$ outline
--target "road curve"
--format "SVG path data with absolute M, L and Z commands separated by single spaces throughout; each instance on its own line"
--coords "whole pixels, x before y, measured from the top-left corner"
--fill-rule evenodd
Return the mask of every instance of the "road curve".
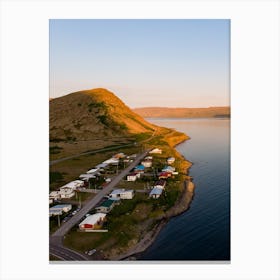
M 49 251 L 50 249 L 50 254 L 62 260 L 76 261 L 89 260 L 86 256 L 70 249 L 61 246 L 51 245 L 50 246 Z

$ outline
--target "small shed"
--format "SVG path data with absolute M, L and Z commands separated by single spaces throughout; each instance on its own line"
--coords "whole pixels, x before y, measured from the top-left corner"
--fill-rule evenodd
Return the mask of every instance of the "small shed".
M 167 158 L 167 163 L 169 164 L 173 164 L 175 162 L 175 158 L 174 157 L 171 157 Z
M 146 168 L 148 168 L 152 166 L 152 160 L 151 160 L 145 159 L 147 160 L 144 160 L 140 163 Z
M 127 181 L 136 181 L 138 177 L 139 179 L 140 177 L 140 173 L 134 172 L 135 173 L 131 173 L 127 175 Z

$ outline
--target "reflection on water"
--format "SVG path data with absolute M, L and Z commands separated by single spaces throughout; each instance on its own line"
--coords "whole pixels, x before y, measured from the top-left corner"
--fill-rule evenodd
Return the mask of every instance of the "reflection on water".
M 140 258 L 144 260 L 230 260 L 230 127 L 230 121 L 227 119 L 148 119 L 149 121 L 161 126 L 169 127 L 185 133 L 191 137 L 191 139 L 177 146 L 176 149 L 189 160 L 194 162 L 189 174 L 194 177 L 194 182 L 196 186 L 194 199 L 189 210 L 181 215 L 172 219 L 161 232 L 155 242 Z

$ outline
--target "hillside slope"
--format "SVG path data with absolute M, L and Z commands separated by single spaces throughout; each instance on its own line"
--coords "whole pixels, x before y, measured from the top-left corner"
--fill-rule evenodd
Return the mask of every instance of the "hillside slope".
M 50 141 L 53 142 L 65 141 L 94 140 L 95 138 L 110 137 L 115 137 L 128 136 L 132 134 L 151 132 L 155 129 L 155 126 L 149 123 L 130 109 L 117 97 L 111 92 L 105 89 L 99 88 L 98 89 L 86 90 L 73 93 L 57 98 L 50 100 L 50 113 L 49 117 Z
M 156 117 L 181 118 L 205 118 L 226 117 L 230 117 L 230 107 L 219 107 L 197 108 L 177 108 L 157 107 L 147 107 L 143 108 L 137 108 L 133 109 L 134 112 L 145 118 L 152 117 Z

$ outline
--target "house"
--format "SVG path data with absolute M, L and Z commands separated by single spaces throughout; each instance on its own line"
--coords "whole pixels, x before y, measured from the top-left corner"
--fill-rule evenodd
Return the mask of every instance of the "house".
M 143 159 L 148 160 L 152 160 L 154 158 L 151 156 L 147 156 Z
M 90 178 L 96 178 L 96 175 L 94 174 L 82 174 L 78 177 L 85 181 L 89 181 Z
M 50 199 L 49 197 L 49 204 L 52 204 L 53 203 L 53 199 Z
M 144 165 L 140 164 L 142 165 L 137 165 L 134 169 L 135 173 L 136 172 L 144 173 L 144 169 L 145 169 Z
M 108 213 L 112 210 L 116 203 L 116 201 L 111 199 L 107 199 L 109 200 L 104 201 L 101 205 L 95 208 L 95 210 L 99 213 Z
M 141 165 L 142 165 L 146 168 L 148 168 L 152 166 L 152 160 L 151 160 L 145 159 L 147 160 L 143 160 L 141 163 Z
M 111 158 L 107 160 L 102 163 L 104 164 L 111 165 L 109 164 L 113 165 L 117 165 L 119 163 L 119 159 L 115 158 Z
M 165 166 L 162 170 L 162 172 L 171 172 L 171 173 L 175 171 L 175 168 L 171 166 Z
M 172 176 L 172 173 L 168 172 L 161 172 L 158 174 L 158 178 L 161 179 L 166 179 Z
M 174 157 L 171 157 L 167 158 L 167 163 L 169 164 L 173 164 L 175 162 L 175 158 Z
M 62 215 L 63 211 L 60 209 L 51 209 L 50 207 L 49 212 L 49 217 L 53 216 Z
M 49 199 L 51 199 L 56 200 L 61 198 L 61 196 L 60 191 L 52 191 L 49 195 Z
M 138 177 L 139 179 L 140 177 L 140 173 L 134 172 L 135 173 L 131 173 L 127 175 L 127 181 L 136 181 Z
M 116 189 L 115 190 L 114 189 L 110 195 L 108 196 L 111 198 L 130 199 L 132 199 L 133 198 L 135 193 L 134 190 L 117 189 Z
M 80 187 L 83 187 L 84 185 L 84 181 L 80 180 L 76 180 L 71 182 L 70 182 L 65 185 L 61 187 L 60 186 L 60 190 L 65 189 L 70 189 L 74 191 L 75 190 Z
M 72 209 L 72 205 L 70 204 L 59 204 L 61 205 L 56 205 L 50 208 L 49 209 L 49 215 L 60 215 L 64 212 L 66 213 L 70 211 Z
M 162 188 L 154 187 L 151 191 L 149 195 L 149 197 L 156 199 L 158 199 L 161 195 L 163 191 L 163 190 Z
M 162 150 L 157 148 L 155 148 L 148 153 L 153 154 L 161 154 L 162 152 Z
M 96 229 L 100 229 L 102 226 L 105 220 L 106 216 L 106 214 L 102 213 L 98 213 L 91 215 L 84 219 L 79 225 L 79 229 L 82 231 L 90 231 Z
M 105 163 L 100 163 L 102 164 L 99 164 L 94 168 L 99 169 L 104 169 L 109 165 Z
M 59 194 L 60 192 L 60 197 L 63 198 L 70 198 L 74 196 L 75 194 L 74 190 L 73 189 L 65 188 L 64 189 L 60 189 Z
M 166 181 L 164 180 L 160 180 L 156 182 L 154 186 L 155 187 L 159 188 L 164 189 L 166 185 Z
M 97 174 L 99 170 L 100 169 L 94 168 L 89 170 L 85 173 L 90 174 Z
M 115 155 L 114 154 L 113 158 L 120 159 L 120 158 L 124 158 L 125 156 L 125 154 L 123 153 L 119 153 Z

